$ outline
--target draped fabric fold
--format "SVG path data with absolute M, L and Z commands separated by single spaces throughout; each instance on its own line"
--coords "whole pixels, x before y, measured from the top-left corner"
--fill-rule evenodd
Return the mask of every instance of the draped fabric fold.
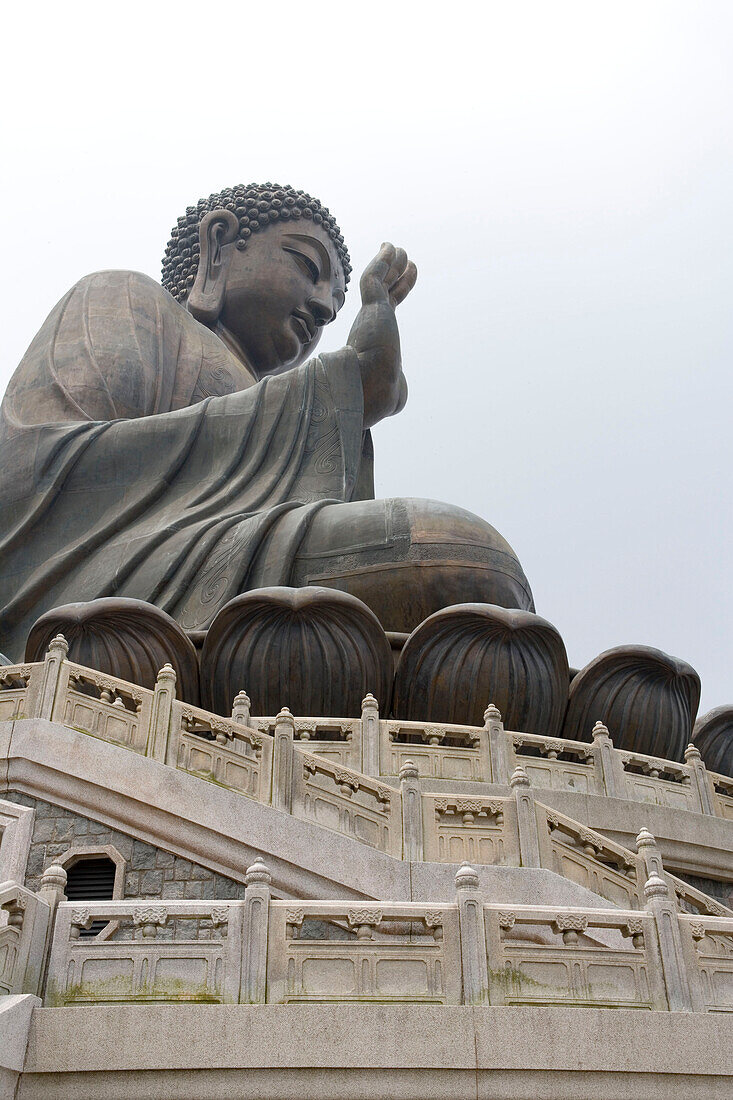
M 200 325 L 154 281 L 133 272 L 103 272 L 83 280 L 55 307 L 12 378 L 0 414 L 0 649 L 19 659 L 30 625 L 48 607 L 115 594 L 151 601 L 176 617 L 187 630 L 205 628 L 223 603 L 247 587 L 250 574 L 263 575 L 262 556 L 266 548 L 269 583 L 288 583 L 295 554 L 313 515 L 325 503 L 352 499 L 364 443 L 361 381 L 356 356 L 350 349 L 320 356 L 281 375 L 256 381 L 212 332 Z M 281 517 L 299 508 L 299 522 L 281 524 Z

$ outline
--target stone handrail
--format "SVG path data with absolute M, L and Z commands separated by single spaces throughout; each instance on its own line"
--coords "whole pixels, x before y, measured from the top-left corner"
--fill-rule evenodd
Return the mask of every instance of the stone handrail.
M 464 863 L 456 873 L 456 894 L 447 904 L 290 900 L 272 901 L 269 872 L 260 859 L 247 872 L 244 900 L 227 902 L 136 900 L 108 902 L 62 902 L 58 907 L 44 993 L 46 1006 L 123 1002 L 274 1003 L 313 1001 L 396 1001 L 454 1004 L 601 1006 L 693 1012 L 733 1011 L 733 918 L 678 915 L 666 881 L 652 873 L 644 884 L 642 909 L 617 909 L 485 904 L 476 870 Z M 92 924 L 101 921 L 116 922 L 112 935 L 93 934 Z M 35 971 L 43 973 L 45 948 L 36 942 Z
M 597 722 L 591 741 L 576 741 L 504 729 L 496 706 L 486 708 L 484 726 L 463 726 L 379 718 L 379 703 L 369 694 L 362 704 L 362 718 L 294 717 L 294 737 L 322 756 L 363 774 L 396 776 L 407 759 L 415 761 L 425 777 L 476 781 L 506 785 L 518 763 L 522 763 L 536 787 L 581 792 L 646 802 L 733 819 L 733 778 L 708 772 L 696 747 L 688 747 L 685 764 L 615 749 L 607 728 Z M 67 644 L 62 637 L 53 640 L 43 662 L 5 666 L 0 673 L 0 720 L 37 716 L 58 721 L 171 763 L 178 759 L 180 729 L 186 729 L 186 715 L 195 714 L 194 731 L 222 734 L 234 752 L 247 737 L 241 730 L 251 729 L 250 737 L 272 737 L 277 717 L 251 717 L 249 697 L 242 691 L 234 701 L 231 718 L 210 714 L 176 701 L 173 669 L 162 669 L 154 692 L 66 661 Z
M 551 760 L 556 759 L 561 755 L 566 755 L 576 758 L 581 764 L 593 759 L 593 747 L 591 743 L 558 738 L 542 737 L 544 736 L 514 731 L 506 731 L 512 742 L 514 750 L 526 748 L 536 751 L 537 755 Z
M 0 995 L 20 994 L 25 993 L 38 994 L 41 982 L 46 943 L 52 912 L 52 908 L 47 899 L 32 892 L 16 882 L 0 882 Z
M 729 820 L 733 820 L 733 778 L 716 773 L 707 772 L 712 792 L 713 813 Z
M 319 717 L 295 718 L 294 737 L 309 751 L 315 753 L 345 767 L 350 767 L 364 772 L 362 756 L 362 719 Z M 276 716 L 249 717 L 249 725 L 261 733 L 273 736 L 277 720 Z
M 0 719 L 41 718 L 56 721 L 228 787 L 244 795 L 346 833 L 394 855 L 421 860 L 426 849 L 434 855 L 442 843 L 446 852 L 461 845 L 423 821 L 416 766 L 423 778 L 459 779 L 487 782 L 506 788 L 519 762 L 535 788 L 566 789 L 619 798 L 638 798 L 733 820 L 733 780 L 707 772 L 696 747 L 690 746 L 683 764 L 614 749 L 606 727 L 595 725 L 592 744 L 504 730 L 497 707 L 488 706 L 483 728 L 379 719 L 378 702 L 370 695 L 364 700 L 361 719 L 299 718 L 285 710 L 274 718 L 251 717 L 248 697 L 242 692 L 236 697 L 231 718 L 215 715 L 175 699 L 175 674 L 169 665 L 162 669 L 153 692 L 67 661 L 67 644 L 61 636 L 51 643 L 44 662 L 4 667 L 0 673 Z M 397 766 L 401 793 L 379 782 L 379 775 L 392 776 Z M 478 851 L 467 847 L 461 855 L 478 860 Z
M 720 1001 L 725 998 L 729 1003 L 733 1003 L 733 921 L 726 917 L 705 917 L 682 915 L 678 918 L 682 937 L 686 971 L 689 976 L 692 1007 L 694 1012 L 720 1011 Z
M 718 773 L 710 772 L 708 773 L 715 790 L 729 797 L 733 797 L 733 777 L 726 776 Z
M 565 877 L 592 890 L 614 904 L 633 909 L 643 908 L 643 887 L 646 877 L 644 863 L 641 857 L 609 839 L 554 810 L 537 805 L 541 834 L 542 866 L 549 867 Z

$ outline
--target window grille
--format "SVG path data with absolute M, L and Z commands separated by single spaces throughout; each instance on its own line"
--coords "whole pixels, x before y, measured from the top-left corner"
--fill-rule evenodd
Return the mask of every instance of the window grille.
M 66 898 L 70 901 L 95 900 L 111 900 L 114 895 L 114 885 L 116 869 L 115 863 L 108 856 L 91 856 L 78 858 L 67 870 Z M 93 922 L 89 929 L 81 929 L 80 937 L 94 937 L 107 925 L 107 921 L 99 920 Z

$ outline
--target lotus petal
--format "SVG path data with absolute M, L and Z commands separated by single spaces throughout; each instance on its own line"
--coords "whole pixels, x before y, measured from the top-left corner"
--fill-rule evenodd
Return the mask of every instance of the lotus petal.
M 500 709 L 507 729 L 555 736 L 559 733 L 567 700 L 569 680 L 568 661 L 563 641 L 553 625 L 529 611 L 506 609 L 492 604 L 461 604 L 445 608 L 428 617 L 408 638 L 399 660 L 395 678 L 394 716 L 409 720 L 481 725 L 486 707 L 491 701 Z

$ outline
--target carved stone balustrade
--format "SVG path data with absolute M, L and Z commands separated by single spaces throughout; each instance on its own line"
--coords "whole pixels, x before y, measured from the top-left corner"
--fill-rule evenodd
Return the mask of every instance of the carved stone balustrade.
M 294 739 L 309 751 L 346 767 L 362 770 L 362 719 L 344 719 L 324 717 L 294 717 Z M 270 736 L 275 734 L 276 716 L 250 717 L 249 723 L 252 728 Z
M 417 904 L 322 902 L 271 902 L 270 951 L 268 966 L 268 999 L 276 1002 L 342 1000 L 387 1002 L 392 1000 L 449 1004 L 461 1004 L 461 965 L 456 904 L 437 907 Z
M 269 801 L 271 777 L 272 738 L 234 721 L 216 716 L 201 709 L 175 703 L 173 707 L 173 736 L 168 762 L 182 769 L 210 779 L 259 801 Z
M 596 766 L 596 745 L 566 739 L 543 737 L 525 733 L 512 732 L 508 734 L 511 739 L 515 763 L 520 763 L 535 786 L 558 790 L 567 790 L 580 793 L 604 793 L 602 773 Z
M 543 866 L 550 867 L 559 874 L 596 893 L 622 908 L 635 909 L 642 906 L 645 865 L 639 856 L 554 810 L 538 807 L 544 826 L 540 831 Z
M 733 920 L 727 917 L 680 915 L 678 920 L 685 960 L 685 970 L 688 978 L 693 1012 L 704 1012 L 733 1011 Z
M 374 778 L 340 766 L 315 754 L 305 752 L 297 748 L 293 768 L 292 812 L 294 816 L 314 822 L 357 839 L 371 846 L 401 858 L 402 852 L 401 806 L 399 792 Z
M 65 639 L 53 641 L 43 663 L 2 667 L 0 674 L 0 713 L 15 720 L 42 717 L 160 761 L 356 839 L 399 858 L 429 858 L 445 861 L 517 862 L 512 809 L 504 811 L 501 830 L 496 815 L 448 808 L 440 818 L 426 800 L 433 779 L 497 784 L 499 801 L 506 797 L 509 775 L 520 764 L 531 785 L 530 797 L 542 803 L 542 790 L 578 792 L 652 803 L 656 806 L 733 818 L 733 781 L 707 772 L 693 745 L 684 764 L 615 749 L 609 731 L 597 723 L 592 744 L 505 730 L 497 707 L 488 706 L 483 727 L 398 721 L 380 718 L 378 701 L 371 695 L 364 699 L 361 718 L 289 717 L 287 744 L 280 739 L 292 759 L 285 770 L 272 768 L 278 718 L 249 718 L 249 726 L 178 701 L 175 671 L 169 666 L 159 671 L 154 692 L 67 661 Z M 551 848 L 539 854 L 543 866 L 564 868 L 563 873 L 618 903 L 631 905 L 623 876 L 614 879 L 614 856 L 599 855 L 606 870 L 575 865 L 591 858 L 588 848 L 561 828 Z M 409 805 L 420 806 L 419 827 L 406 821 L 396 775 L 409 763 L 418 768 L 420 797 Z M 237 715 L 247 715 L 246 696 L 240 692 Z M 541 821 L 537 842 L 546 843 Z
M 665 1010 L 668 1006 L 668 997 L 656 944 L 656 932 L 652 916 L 636 911 L 516 906 L 506 907 L 484 906 L 488 955 L 491 965 L 490 1004 L 571 1005 Z
M 733 820 L 733 778 L 719 774 L 710 772 L 708 775 L 714 791 L 714 811 L 717 815 L 729 820 Z
M 53 906 L 49 901 L 14 882 L 0 883 L 0 995 L 39 994 L 46 940 L 53 913 Z
M 416 763 L 423 777 L 483 781 L 491 781 L 491 765 L 489 757 L 488 731 L 483 727 L 405 721 L 391 719 L 383 721 L 380 743 L 380 772 L 385 775 L 398 775 L 401 768 L 408 759 Z
M 271 900 L 268 869 L 259 860 L 248 870 L 245 900 L 224 902 L 188 901 L 62 902 L 58 909 L 44 994 L 46 1006 L 134 1002 L 267 1003 L 348 1001 L 637 1008 L 660 1011 L 733 1012 L 733 917 L 676 914 L 665 880 L 653 874 L 645 884 L 640 909 L 485 904 L 477 871 L 464 862 L 456 874 L 456 893 L 449 902 L 428 905 L 416 902 Z M 114 922 L 114 934 L 79 937 L 78 930 L 95 922 Z M 37 974 L 44 970 L 44 937 L 35 938 L 33 961 Z M 28 904 L 12 909 L 12 936 L 27 919 Z
M 701 805 L 700 795 L 691 766 L 638 753 L 619 751 L 619 757 L 624 772 L 626 797 L 641 802 L 704 813 L 707 809 Z

